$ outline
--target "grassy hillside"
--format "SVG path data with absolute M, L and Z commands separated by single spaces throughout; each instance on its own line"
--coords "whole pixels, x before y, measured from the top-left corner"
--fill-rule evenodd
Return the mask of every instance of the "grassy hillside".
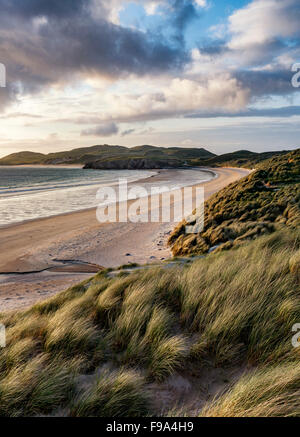
M 186 222 L 181 223 L 172 234 L 169 241 L 174 255 L 186 255 L 207 253 L 210 249 L 217 246 L 219 250 L 228 249 L 241 244 L 245 241 L 261 235 L 271 233 L 283 226 L 294 228 L 300 225 L 300 149 L 290 153 L 273 157 L 257 166 L 257 170 L 245 178 L 232 184 L 210 198 L 205 204 L 205 228 L 200 234 L 185 234 Z
M 0 159 L 0 165 L 9 165 L 34 164 L 48 165 L 53 164 L 57 165 L 62 164 L 81 164 L 87 168 L 113 169 L 124 168 L 157 168 L 170 167 L 193 166 L 205 166 L 209 167 L 224 166 L 254 168 L 259 163 L 274 156 L 278 156 L 288 152 L 274 152 L 258 153 L 247 151 L 239 151 L 218 156 L 202 148 L 186 148 L 174 147 L 168 148 L 146 145 L 129 148 L 120 146 L 100 145 L 95 146 L 75 149 L 68 151 L 53 153 L 46 155 L 30 152 L 24 152 L 16 153 Z
M 7 347 L 0 350 L 0 416 L 58 415 L 120 417 L 153 415 L 252 416 L 275 416 L 300 415 L 300 377 L 299 350 L 291 346 L 292 326 L 300 320 L 299 292 L 300 268 L 300 229 L 293 231 L 280 231 L 230 251 L 214 254 L 190 263 L 156 267 L 128 272 L 120 272 L 119 277 L 111 277 L 107 271 L 26 311 L 0 315 L 0 321 L 7 327 Z
M 87 164 L 97 162 L 95 161 L 104 162 L 113 159 L 133 159 L 142 158 L 146 159 L 174 160 L 178 161 L 178 165 L 186 164 L 186 160 L 193 159 L 207 159 L 216 156 L 210 152 L 203 149 L 168 148 L 149 146 L 141 146 L 130 148 L 120 146 L 100 145 L 90 147 L 74 149 L 70 151 L 59 152 L 46 155 L 29 152 L 22 152 L 10 155 L 4 158 L 0 159 L 0 165 L 42 164 Z
M 97 160 L 89 163 L 84 166 L 84 169 L 98 169 L 107 170 L 111 169 L 115 170 L 130 169 L 128 170 L 151 169 L 178 168 L 184 166 L 185 162 L 179 159 L 169 158 L 162 156 L 158 156 L 159 154 L 156 156 L 151 156 L 141 157 L 137 156 L 127 157 L 116 157 L 112 159 L 107 159 Z
M 257 153 L 245 150 L 241 150 L 236 152 L 224 154 L 219 156 L 212 157 L 206 160 L 199 159 L 195 160 L 191 160 L 194 165 L 203 165 L 215 167 L 223 166 L 232 167 L 241 167 L 248 168 L 252 169 L 262 162 L 275 156 L 279 156 L 288 153 L 287 151 L 277 152 L 269 152 Z
M 40 153 L 28 152 L 24 151 L 26 152 L 15 153 L 7 156 L 1 159 L 0 160 L 0 165 L 31 165 L 38 164 L 42 163 L 46 156 Z

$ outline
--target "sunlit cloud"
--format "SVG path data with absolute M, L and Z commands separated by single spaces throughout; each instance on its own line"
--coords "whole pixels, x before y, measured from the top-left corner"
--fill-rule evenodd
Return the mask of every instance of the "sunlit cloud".
M 0 62 L 5 64 L 8 73 L 7 88 L 0 88 L 0 136 L 10 138 L 9 145 L 18 148 L 21 141 L 36 148 L 39 141 L 41 149 L 51 145 L 59 149 L 67 144 L 89 145 L 93 141 L 112 137 L 115 141 L 126 145 L 136 138 L 140 141 L 148 142 L 148 137 L 164 145 L 168 145 L 166 131 L 175 143 L 181 145 L 188 140 L 197 145 L 195 138 L 190 138 L 189 129 L 198 122 L 197 131 L 203 131 L 203 120 L 228 125 L 225 118 L 251 124 L 254 117 L 281 119 L 282 135 L 278 140 L 284 142 L 286 120 L 290 117 L 293 130 L 300 105 L 299 93 L 291 85 L 291 65 L 300 61 L 300 5 L 298 0 L 251 0 L 245 7 L 226 8 L 231 1 L 179 0 L 70 0 L 46 2 L 42 0 L 29 0 L 25 2 L 0 0 Z M 222 21 L 206 22 L 206 14 L 221 6 L 227 14 Z M 125 21 L 129 10 L 141 18 L 137 27 Z M 171 125 L 181 128 L 170 136 Z M 207 27 L 207 32 L 201 32 L 202 26 Z

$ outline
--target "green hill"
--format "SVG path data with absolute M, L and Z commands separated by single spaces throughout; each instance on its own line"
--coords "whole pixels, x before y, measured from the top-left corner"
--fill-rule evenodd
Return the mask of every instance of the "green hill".
M 258 165 L 256 170 L 247 177 L 230 185 L 214 195 L 205 203 L 205 228 L 200 234 L 185 234 L 186 222 L 181 223 L 173 232 L 169 241 L 174 255 L 186 255 L 206 253 L 212 248 L 218 246 L 218 250 L 228 249 L 233 246 L 242 244 L 245 240 L 252 239 L 260 235 L 273 232 L 277 228 L 283 226 L 295 227 L 300 225 L 300 149 L 290 153 L 276 156 Z
M 124 147 L 118 146 L 100 145 L 95 146 L 75 149 L 69 151 L 53 153 L 48 154 L 44 160 L 44 164 L 86 164 L 87 162 L 96 160 L 100 158 L 104 158 L 114 156 L 118 156 L 122 155 L 126 153 L 128 149 Z
M 204 166 L 208 167 L 225 166 L 253 168 L 262 161 L 274 156 L 278 156 L 288 152 L 272 152 L 258 153 L 247 151 L 239 151 L 218 156 L 210 152 L 203 148 L 188 148 L 172 147 L 168 148 L 145 145 L 129 148 L 121 146 L 101 145 L 96 146 L 73 149 L 74 150 L 52 153 L 45 155 L 40 153 L 26 152 L 15 153 L 0 159 L 0 165 L 47 165 L 80 164 L 87 168 L 104 169 L 133 168 L 155 168 L 193 166 Z
M 287 151 L 272 152 L 268 152 L 258 153 L 245 150 L 242 150 L 234 152 L 212 157 L 208 159 L 198 159 L 192 160 L 191 164 L 196 165 L 208 166 L 215 167 L 221 166 L 228 167 L 235 167 L 254 168 L 260 163 L 274 156 L 279 156 L 288 153 Z
M 53 153 L 46 155 L 29 152 L 24 152 L 16 153 L 0 159 L 0 165 L 9 165 L 34 164 L 48 165 L 53 164 L 57 165 L 62 164 L 80 164 L 96 168 L 95 162 L 99 162 L 99 166 L 103 162 L 113 159 L 148 159 L 154 161 L 157 159 L 162 160 L 165 162 L 169 160 L 178 160 L 178 166 L 185 164 L 187 160 L 194 159 L 208 159 L 214 157 L 214 154 L 204 149 L 166 148 L 146 145 L 130 148 L 120 146 L 100 145 L 95 146 L 75 149 L 68 151 Z
M 41 164 L 45 158 L 46 155 L 39 153 L 29 152 L 23 151 L 25 152 L 22 152 L 11 154 L 5 157 L 0 159 L 0 165 L 30 165 Z

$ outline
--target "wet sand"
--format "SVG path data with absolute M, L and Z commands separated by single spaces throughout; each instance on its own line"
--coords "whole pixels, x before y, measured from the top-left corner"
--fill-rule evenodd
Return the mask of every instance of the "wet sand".
M 95 209 L 93 209 L 41 219 L 0 228 L 0 311 L 22 308 L 29 306 L 89 277 L 94 272 L 102 267 L 117 267 L 123 264 L 132 263 L 138 263 L 142 264 L 170 258 L 171 254 L 166 242 L 171 231 L 174 227 L 174 223 L 101 223 L 97 221 Z M 221 168 L 211 170 L 216 173 L 218 177 L 199 185 L 205 188 L 205 199 L 229 184 L 249 174 L 248 170 L 243 169 Z M 151 183 L 164 180 L 176 179 L 179 174 L 176 170 L 166 170 L 151 178 Z M 122 202 L 117 208 L 123 208 Z M 148 203 L 148 198 L 143 201 Z

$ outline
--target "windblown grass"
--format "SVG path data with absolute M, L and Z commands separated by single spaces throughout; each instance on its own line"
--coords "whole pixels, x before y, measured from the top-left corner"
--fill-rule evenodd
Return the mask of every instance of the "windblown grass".
M 247 365 L 257 370 L 251 376 L 245 375 L 228 393 L 205 408 L 202 415 L 299 415 L 299 403 L 296 393 L 300 391 L 299 351 L 291 346 L 292 326 L 300 321 L 298 266 L 300 239 L 299 231 L 283 230 L 236 248 L 228 252 L 216 253 L 190 263 L 170 267 L 164 266 L 138 270 L 123 278 L 112 278 L 103 273 L 23 312 L 0 315 L 0 322 L 7 327 L 7 347 L 0 350 L 0 416 L 23 416 L 55 413 L 59 408 L 74 416 L 138 416 L 156 413 L 148 393 L 149 384 L 159 384 L 179 372 L 189 373 L 192 365 L 200 371 L 208 362 L 214 366 Z M 89 382 L 83 389 L 79 382 L 84 374 Z M 286 408 L 281 404 L 286 398 Z M 103 370 L 107 364 L 111 370 Z
M 74 373 L 80 363 L 73 360 L 67 363 L 58 359 L 51 359 L 45 354 L 40 354 L 24 363 L 19 363 L 0 379 L 0 417 L 9 416 L 33 416 L 33 415 L 50 413 L 58 407 L 63 407 L 74 395 Z
M 300 376 L 300 363 L 290 363 L 256 371 L 252 374 L 242 377 L 238 383 L 226 394 L 212 404 L 205 407 L 202 412 L 202 416 L 211 417 L 277 417 L 300 416 L 300 398 L 299 394 Z
M 285 226 L 292 229 L 300 226 L 300 149 L 289 153 L 277 156 L 260 164 L 257 169 L 246 178 L 231 184 L 209 198 L 205 205 L 204 230 L 197 234 L 189 234 L 185 232 L 186 222 L 181 222 L 175 229 L 169 238 L 169 242 L 174 256 L 183 256 L 208 253 L 210 249 L 217 246 L 218 251 L 227 250 L 264 235 L 270 234 Z
M 74 404 L 71 408 L 71 415 L 79 417 L 133 417 L 146 415 L 149 407 L 149 399 L 144 388 L 144 382 L 140 375 L 133 371 L 124 371 L 112 372 L 104 371 L 91 388 L 82 394 L 75 400 Z

